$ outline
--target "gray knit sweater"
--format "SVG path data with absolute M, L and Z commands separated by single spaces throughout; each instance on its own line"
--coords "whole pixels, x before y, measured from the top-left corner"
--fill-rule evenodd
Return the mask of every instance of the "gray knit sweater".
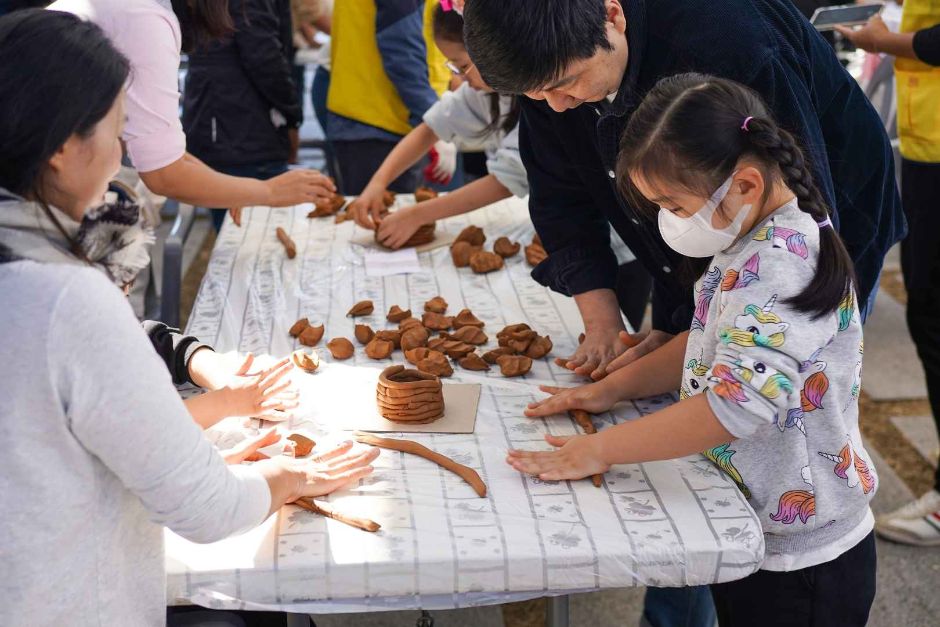
M 695 312 L 685 360 L 681 397 L 704 393 L 721 424 L 738 439 L 704 453 L 737 483 L 762 521 L 768 556 L 821 552 L 858 528 L 869 514 L 869 504 L 878 483 L 874 468 L 862 444 L 858 426 L 858 400 L 863 347 L 862 329 L 854 295 L 832 313 L 815 320 L 785 304 L 787 299 L 800 293 L 813 278 L 819 253 L 819 227 L 792 201 L 778 210 L 728 250 L 717 255 L 695 287 Z

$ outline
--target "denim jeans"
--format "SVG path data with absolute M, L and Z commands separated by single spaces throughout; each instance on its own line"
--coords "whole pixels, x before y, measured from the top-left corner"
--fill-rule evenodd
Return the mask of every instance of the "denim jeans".
M 645 627 L 714 627 L 716 622 L 716 612 L 708 585 L 677 588 L 647 588 L 644 603 L 644 610 L 641 625 Z

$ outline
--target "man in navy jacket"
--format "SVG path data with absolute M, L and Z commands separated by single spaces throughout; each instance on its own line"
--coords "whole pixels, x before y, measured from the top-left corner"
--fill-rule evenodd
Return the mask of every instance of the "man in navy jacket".
M 530 182 L 530 215 L 550 256 L 532 272 L 536 281 L 576 298 L 585 326 L 586 338 L 567 366 L 596 379 L 641 356 L 690 326 L 692 284 L 679 275 L 687 264 L 663 242 L 656 225 L 643 219 L 617 191 L 614 172 L 620 134 L 642 97 L 661 77 L 693 71 L 735 80 L 759 91 L 782 125 L 799 137 L 811 160 L 818 183 L 834 211 L 834 219 L 855 262 L 863 314 L 876 287 L 885 253 L 904 235 L 905 224 L 896 187 L 892 151 L 880 119 L 852 77 L 844 70 L 828 45 L 788 0 L 471 0 L 465 7 L 465 40 L 471 57 L 487 83 L 499 92 L 523 94 L 519 144 Z M 611 224 L 653 277 L 653 332 L 637 347 L 628 351 L 618 335 L 623 329 L 614 291 L 617 264 L 608 242 Z

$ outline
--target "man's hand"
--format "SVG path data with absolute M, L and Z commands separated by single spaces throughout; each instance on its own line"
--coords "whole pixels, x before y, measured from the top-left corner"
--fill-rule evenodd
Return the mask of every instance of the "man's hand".
M 674 336 L 663 331 L 653 330 L 644 333 L 630 334 L 625 331 L 620 331 L 620 339 L 626 350 L 608 364 L 606 370 L 608 374 L 637 360 L 670 341 Z
M 608 371 L 608 366 L 613 360 L 627 349 L 619 336 L 620 329 L 611 328 L 586 332 L 583 342 L 579 345 L 574 354 L 567 358 L 556 358 L 555 363 L 583 376 L 588 376 L 596 381 L 605 377 Z
M 856 47 L 866 51 L 875 53 L 884 51 L 884 46 L 880 43 L 886 35 L 890 35 L 890 31 L 880 15 L 873 15 L 865 25 L 857 29 L 841 25 L 834 26 L 835 30 L 852 42 Z

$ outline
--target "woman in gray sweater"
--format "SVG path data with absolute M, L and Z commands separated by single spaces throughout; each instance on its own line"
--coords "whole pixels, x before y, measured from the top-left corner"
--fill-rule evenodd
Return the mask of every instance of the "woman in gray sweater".
M 326 494 L 368 475 L 378 450 L 353 451 L 351 442 L 321 455 L 315 463 L 276 458 L 248 466 L 227 466 L 193 421 L 172 385 L 170 375 L 140 327 L 121 291 L 89 262 L 92 245 L 115 246 L 107 255 L 93 255 L 116 272 L 134 257 L 133 246 L 119 247 L 106 236 L 111 224 L 85 220 L 89 208 L 99 204 L 110 178 L 118 170 L 127 60 L 115 50 L 98 27 L 68 14 L 50 11 L 25 11 L 0 18 L 0 59 L 18 59 L 0 66 L 0 196 L 5 202 L 0 217 L 0 287 L 5 299 L 0 310 L 3 398 L 0 408 L 0 435 L 6 444 L 0 474 L 4 506 L 0 518 L 0 624 L 157 625 L 165 621 L 165 585 L 162 525 L 196 542 L 211 542 L 256 526 L 279 507 L 300 497 Z

